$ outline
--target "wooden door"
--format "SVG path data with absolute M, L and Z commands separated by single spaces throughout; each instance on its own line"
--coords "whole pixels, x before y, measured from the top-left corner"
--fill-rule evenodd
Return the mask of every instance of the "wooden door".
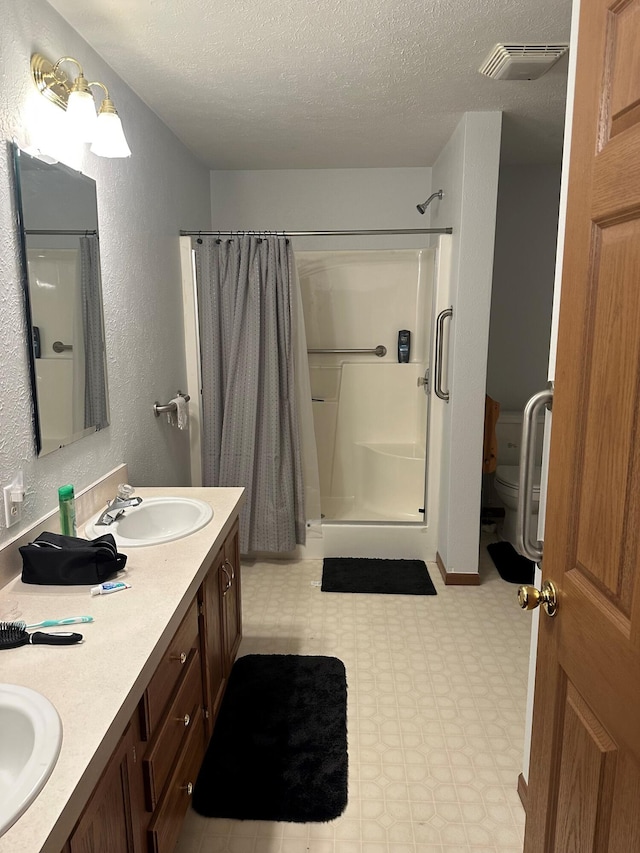
M 226 581 L 222 594 L 223 598 L 223 625 L 224 643 L 225 675 L 228 677 L 236 657 L 242 637 L 240 560 L 239 551 L 239 526 L 237 521 L 225 541 L 224 552 L 223 575 Z
M 130 798 L 130 782 L 134 769 L 134 731 L 129 726 L 109 762 L 69 840 L 69 850 L 73 853 L 135 853 L 138 849 L 138 839 L 133 823 Z
M 224 669 L 222 619 L 222 606 L 221 567 L 224 560 L 224 548 L 221 548 L 210 568 L 199 593 L 201 654 L 203 663 L 203 684 L 204 702 L 208 715 L 205 725 L 205 736 L 208 741 L 212 733 L 226 683 L 226 675 Z
M 640 0 L 582 0 L 578 42 L 577 73 L 557 362 L 542 577 L 554 581 L 559 591 L 559 608 L 554 618 L 541 614 L 524 853 L 640 852 Z

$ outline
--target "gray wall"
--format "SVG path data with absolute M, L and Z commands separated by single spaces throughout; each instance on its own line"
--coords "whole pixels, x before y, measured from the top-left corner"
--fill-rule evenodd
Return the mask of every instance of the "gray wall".
M 210 219 L 209 173 L 82 39 L 47 3 L 42 0 L 0 0 L 0 52 L 3 64 L 3 84 L 0 88 L 0 137 L 6 142 L 15 138 L 24 146 L 38 138 L 42 148 L 62 112 L 47 104 L 32 85 L 29 67 L 31 52 L 40 52 L 53 61 L 64 55 L 73 55 L 82 63 L 88 78 L 102 80 L 109 88 L 122 119 L 133 156 L 126 160 L 109 160 L 92 156 L 87 149 L 69 150 L 65 162 L 96 179 L 97 185 L 111 417 L 110 427 L 38 460 L 34 455 L 26 341 L 10 159 L 7 149 L 0 159 L 0 336 L 4 346 L 0 370 L 0 486 L 9 483 L 18 469 L 24 469 L 27 494 L 22 522 L 4 530 L 4 513 L 0 512 L 0 543 L 14 536 L 56 505 L 58 484 L 70 482 L 81 489 L 122 461 L 128 462 L 131 482 L 141 485 L 187 485 L 190 480 L 188 436 L 170 428 L 152 415 L 153 402 L 170 399 L 185 382 L 185 368 L 178 230 L 207 227 Z M 39 123 L 43 118 L 51 121 L 51 130 Z
M 560 186 L 560 164 L 556 166 L 505 166 L 500 170 L 487 377 L 487 393 L 501 404 L 503 410 L 520 411 L 532 395 L 546 386 L 548 368 Z
M 211 175 L 212 227 L 223 229 L 314 230 L 428 228 L 431 209 L 421 216 L 415 208 L 431 194 L 431 168 L 387 168 L 365 169 L 212 171 Z M 372 249 L 422 247 L 430 245 L 429 236 L 296 238 L 295 249 Z

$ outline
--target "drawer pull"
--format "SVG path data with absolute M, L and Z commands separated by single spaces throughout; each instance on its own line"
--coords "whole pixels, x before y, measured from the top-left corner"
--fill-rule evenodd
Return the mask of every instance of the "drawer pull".
M 229 559 L 227 559 L 229 558 L 225 559 L 224 564 L 228 566 L 230 568 L 231 574 L 231 581 L 235 580 L 235 571 L 233 565 Z
M 187 784 L 180 787 L 180 790 L 186 791 L 187 795 L 191 797 L 193 790 L 193 784 L 189 781 Z
M 179 661 L 181 665 L 185 664 L 187 660 L 187 654 L 183 652 L 182 652 L 178 655 L 174 655 L 170 657 L 170 660 L 177 661 Z
M 227 570 L 225 565 L 229 561 L 225 561 L 225 563 L 221 566 L 222 570 L 226 576 L 227 580 L 227 583 L 223 592 L 224 597 L 230 589 L 232 585 L 232 579 Z
M 177 723 L 178 722 L 183 723 L 184 727 L 188 727 L 190 725 L 191 719 L 190 715 L 185 713 L 184 717 L 180 717 L 176 718 Z

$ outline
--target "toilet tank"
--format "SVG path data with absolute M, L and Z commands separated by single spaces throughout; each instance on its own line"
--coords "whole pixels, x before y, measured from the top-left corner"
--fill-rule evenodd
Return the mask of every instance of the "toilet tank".
M 518 465 L 520 457 L 521 437 L 522 430 L 523 412 L 502 411 L 496 425 L 496 434 L 498 447 L 497 458 L 497 465 Z M 543 413 L 537 421 L 536 436 L 536 465 L 541 465 L 543 440 L 544 420 Z

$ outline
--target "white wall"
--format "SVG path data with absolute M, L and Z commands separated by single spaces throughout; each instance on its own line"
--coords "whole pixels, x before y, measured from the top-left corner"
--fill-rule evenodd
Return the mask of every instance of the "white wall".
M 434 202 L 423 216 L 418 213 L 416 206 L 431 194 L 431 168 L 420 168 L 216 171 L 211 173 L 212 229 L 331 230 L 421 228 L 430 227 L 429 214 L 439 202 Z M 430 245 L 428 236 L 392 237 L 295 238 L 296 249 L 348 249 L 419 248 Z
M 529 398 L 545 387 L 548 367 L 560 185 L 560 162 L 556 165 L 506 166 L 500 168 L 487 376 L 487 393 L 501 404 L 503 411 L 521 411 Z
M 89 78 L 105 81 L 121 116 L 133 154 L 129 160 L 106 160 L 83 151 L 68 151 L 68 164 L 80 168 L 97 181 L 97 188 L 111 415 L 111 427 L 42 458 L 35 458 L 32 432 L 30 391 L 10 157 L 7 151 L 0 161 L 0 279 L 1 285 L 0 338 L 4 343 L 0 373 L 0 486 L 10 481 L 18 467 L 24 469 L 27 495 L 22 522 L 6 531 L 2 512 L 0 542 L 8 540 L 57 504 L 57 486 L 71 481 L 79 489 L 126 460 L 133 484 L 182 485 L 189 484 L 189 438 L 153 416 L 153 401 L 170 399 L 185 382 L 178 229 L 207 227 L 210 215 L 208 172 L 161 122 L 44 0 L 0 0 L 0 53 L 3 63 L 3 84 L 0 90 L 0 136 L 6 141 L 16 138 L 23 145 L 34 139 L 34 116 L 44 110 L 63 115 L 37 94 L 30 77 L 30 55 L 36 50 L 54 61 L 62 55 L 73 55 L 82 63 Z
M 454 310 L 449 348 L 448 382 L 450 390 L 450 402 L 445 404 L 434 398 L 433 403 L 444 418 L 438 550 L 448 572 L 478 572 L 478 537 L 480 514 L 481 475 L 486 371 L 501 128 L 501 112 L 466 113 L 434 165 L 432 175 L 433 186 L 444 190 L 445 196 L 432 213 L 432 226 L 453 225 L 451 300 Z

